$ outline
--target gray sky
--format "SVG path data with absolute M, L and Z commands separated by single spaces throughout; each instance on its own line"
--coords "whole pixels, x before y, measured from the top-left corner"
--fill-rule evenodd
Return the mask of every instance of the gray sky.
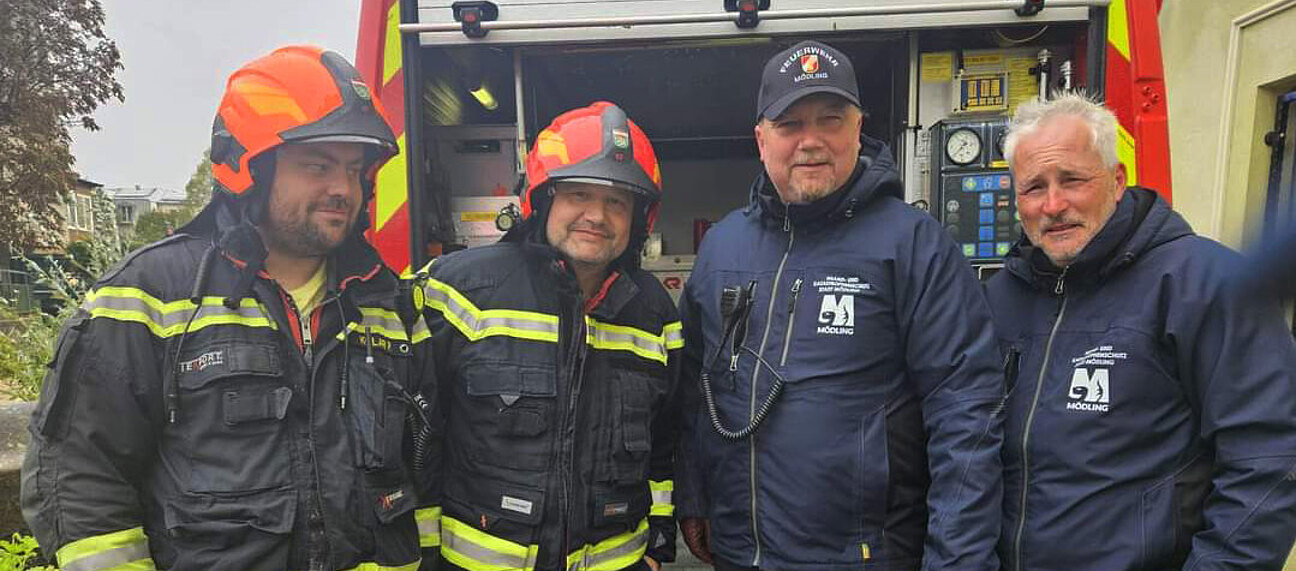
M 106 14 L 106 32 L 119 46 L 125 68 L 117 73 L 127 101 L 102 105 L 94 116 L 102 129 L 94 133 L 75 128 L 73 150 L 79 175 L 110 187 L 135 185 L 183 188 L 209 145 L 211 125 L 227 76 L 241 65 L 284 44 L 306 43 L 327 47 L 353 60 L 361 0 L 102 0 Z

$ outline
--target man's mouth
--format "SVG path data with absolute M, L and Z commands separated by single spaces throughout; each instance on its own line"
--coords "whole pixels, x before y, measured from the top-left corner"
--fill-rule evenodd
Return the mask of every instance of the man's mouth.
M 572 228 L 569 232 L 583 234 L 589 236 L 604 239 L 608 238 L 607 234 L 601 231 L 595 229 L 587 228 Z
M 1048 235 L 1055 235 L 1065 233 L 1072 230 L 1082 228 L 1082 225 L 1078 223 L 1065 222 L 1048 225 L 1045 229 L 1043 234 Z

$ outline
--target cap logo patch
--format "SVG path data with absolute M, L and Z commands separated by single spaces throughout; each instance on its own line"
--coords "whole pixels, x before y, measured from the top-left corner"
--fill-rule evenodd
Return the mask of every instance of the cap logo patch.
M 351 80 L 351 84 L 358 97 L 363 100 L 367 101 L 371 99 L 371 95 L 368 87 L 363 81 Z
M 802 70 L 804 73 L 811 74 L 818 72 L 819 68 L 819 60 L 817 54 L 808 54 L 802 56 L 800 60 Z
M 783 61 L 778 70 L 779 74 L 786 74 L 795 65 L 801 72 L 792 78 L 794 83 L 815 79 L 829 79 L 829 73 L 823 63 L 830 67 L 837 67 L 840 62 L 830 53 L 816 46 L 808 46 L 803 48 L 796 50 Z
M 627 131 L 619 129 L 613 129 L 612 131 L 613 145 L 619 149 L 628 149 L 630 144 L 630 138 Z

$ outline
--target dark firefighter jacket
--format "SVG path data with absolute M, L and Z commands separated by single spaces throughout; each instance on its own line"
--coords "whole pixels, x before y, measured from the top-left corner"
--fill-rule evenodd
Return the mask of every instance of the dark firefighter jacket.
M 499 243 L 446 255 L 425 268 L 424 304 L 445 417 L 444 505 L 441 554 L 445 562 L 470 571 L 521 570 L 613 571 L 637 567 L 645 553 L 659 561 L 674 560 L 674 538 L 672 460 L 677 430 L 673 399 L 681 336 L 675 307 L 660 283 L 643 270 L 622 266 L 605 282 L 593 309 L 585 312 L 577 279 L 551 246 L 514 238 L 521 226 Z
M 784 206 L 763 173 L 754 184 L 750 206 L 730 214 L 708 232 L 681 303 L 686 343 L 682 385 L 690 413 L 681 442 L 680 517 L 709 517 L 715 555 L 731 564 L 772 569 L 852 570 L 871 565 L 898 569 L 996 569 L 995 545 L 1000 526 L 1000 421 L 992 415 L 1004 392 L 987 306 L 980 287 L 954 243 L 934 219 L 900 201 L 901 186 L 887 147 L 868 139 L 855 174 L 842 190 L 811 204 Z M 730 431 L 746 425 L 767 397 L 777 374 L 786 380 L 783 394 L 752 438 L 728 441 L 712 428 L 707 407 L 699 402 L 699 373 L 708 370 L 719 419 Z M 721 291 L 755 282 L 755 297 L 735 362 L 733 341 L 722 343 Z
M 417 391 L 422 364 L 415 344 L 428 336 L 421 318 L 408 327 L 397 312 L 397 280 L 367 244 L 353 235 L 331 259 L 324 302 L 309 316 L 299 316 L 283 289 L 265 276 L 242 272 L 258 244 L 200 224 L 134 253 L 94 285 L 79 310 L 65 325 L 31 425 L 32 440 L 23 468 L 22 509 L 41 546 L 66 570 L 134 569 L 215 570 L 355 569 L 368 571 L 418 569 L 421 545 L 436 546 L 438 508 L 415 488 L 406 455 L 408 406 L 402 393 Z M 230 212 L 219 207 L 220 228 L 234 226 Z
M 989 281 L 988 291 L 1002 348 L 1007 352 L 1011 388 L 1005 431 L 1005 515 L 1001 551 L 1007 570 L 1155 570 L 1280 569 L 1296 537 L 1296 347 L 1274 302 L 1245 299 L 1232 282 L 1241 258 L 1218 243 L 1196 236 L 1186 222 L 1151 190 L 1129 188 L 1111 219 L 1063 274 L 1025 239 L 1008 255 L 1006 268 Z

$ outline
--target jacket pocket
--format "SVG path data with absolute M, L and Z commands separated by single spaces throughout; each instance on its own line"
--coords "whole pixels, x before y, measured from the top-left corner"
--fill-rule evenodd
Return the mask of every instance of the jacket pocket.
M 420 558 L 420 551 L 417 526 L 413 514 L 418 502 L 412 486 L 402 470 L 384 470 L 365 473 L 363 477 L 365 495 L 361 503 L 372 507 L 362 517 L 371 521 L 367 528 L 372 530 L 376 563 L 393 567 L 408 564 Z
M 593 487 L 590 520 L 595 528 L 601 531 L 611 530 L 610 536 L 634 530 L 637 526 L 648 514 L 651 503 L 651 497 L 647 482 L 646 480 L 627 484 L 597 484 Z
M 460 476 L 449 480 L 445 483 L 444 513 L 462 525 L 525 547 L 535 542 L 544 513 L 545 493 L 540 489 L 483 477 Z M 443 535 L 454 526 L 447 527 L 443 522 L 442 531 Z
M 463 416 L 470 425 L 470 442 L 465 443 L 475 461 L 510 470 L 544 471 L 548 468 L 554 439 L 551 432 L 556 403 L 556 381 L 554 368 L 525 366 L 508 363 L 479 363 L 467 364 L 461 368 L 469 408 Z
M 67 414 L 71 410 L 75 396 L 75 383 L 65 378 L 74 364 L 70 363 L 71 353 L 75 349 L 82 330 L 89 316 L 81 311 L 65 323 L 59 336 L 52 360 L 47 365 L 47 371 L 42 382 L 39 406 L 36 410 L 32 421 L 34 430 L 43 436 L 60 435 L 66 426 Z
M 182 452 L 189 464 L 189 492 L 241 493 L 287 486 L 290 482 L 291 454 L 290 435 L 284 421 L 294 394 L 282 376 L 276 344 L 231 341 L 211 343 L 186 351 L 175 365 L 180 395 L 180 420 L 176 428 Z
M 1186 560 L 1191 550 L 1192 535 L 1204 527 L 1202 511 L 1204 502 L 1209 490 L 1212 462 L 1207 456 L 1199 456 L 1171 476 L 1155 484 L 1142 494 L 1141 517 L 1144 566 L 1159 568 L 1180 568 Z
M 617 396 L 619 403 L 619 414 L 614 417 L 615 427 L 611 461 L 612 466 L 611 475 L 613 481 L 622 484 L 646 483 L 651 450 L 653 377 L 640 373 L 623 371 L 618 375 Z
M 392 360 L 404 357 L 381 357 L 380 361 L 368 364 L 364 358 L 353 358 L 346 365 L 348 369 L 347 393 L 350 404 L 347 417 L 352 437 L 353 460 L 356 466 L 368 470 L 376 470 L 402 467 L 402 441 L 406 424 L 407 404 L 400 393 L 401 385 L 396 382 L 395 369 L 405 370 Z
M 276 489 L 236 495 L 184 495 L 164 500 L 164 518 L 169 536 L 176 550 L 176 560 L 172 568 L 178 570 L 288 569 L 291 533 L 296 513 L 296 492 L 291 489 Z

